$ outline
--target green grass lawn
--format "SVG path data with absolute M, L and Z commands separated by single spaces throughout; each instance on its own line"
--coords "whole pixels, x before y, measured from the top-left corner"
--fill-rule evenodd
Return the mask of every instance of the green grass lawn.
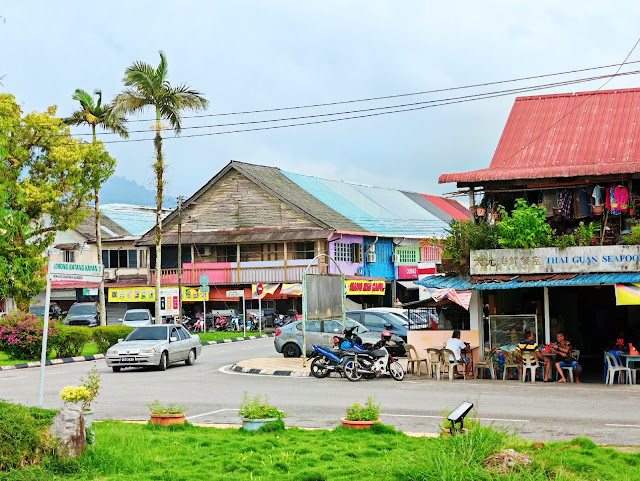
M 201 341 L 213 341 L 217 340 L 244 337 L 243 331 L 214 331 L 210 332 L 202 333 L 197 333 Z M 247 331 L 247 337 L 260 335 L 259 333 L 254 331 Z
M 250 480 L 295 480 L 300 481 L 343 480 L 347 481 L 430 480 L 462 481 L 503 479 L 536 481 L 549 480 L 598 480 L 635 481 L 640 479 L 640 455 L 597 446 L 585 438 L 559 443 L 534 443 L 505 435 L 486 427 L 472 427 L 468 435 L 445 438 L 412 438 L 382 425 L 377 432 L 345 429 L 308 431 L 296 429 L 252 433 L 234 429 L 201 428 L 188 425 L 175 429 L 110 421 L 94 423 L 97 443 L 78 460 L 63 461 L 47 460 L 39 467 L 28 467 L 20 471 L 0 472 L 0 481 L 50 480 L 55 481 L 125 481 Z M 532 456 L 533 462 L 529 467 L 513 469 L 505 479 L 484 469 L 482 462 L 487 456 L 505 448 L 512 448 Z

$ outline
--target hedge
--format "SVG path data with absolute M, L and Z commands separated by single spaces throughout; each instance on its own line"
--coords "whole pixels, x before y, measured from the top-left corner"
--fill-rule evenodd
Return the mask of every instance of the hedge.
M 61 324 L 57 324 L 55 330 L 56 332 L 50 339 L 51 348 L 56 351 L 57 357 L 64 358 L 77 356 L 81 356 L 85 345 L 92 337 L 92 332 L 89 327 L 81 326 L 66 326 Z
M 105 353 L 112 346 L 118 342 L 118 339 L 125 338 L 134 328 L 127 326 L 117 326 L 103 326 L 92 328 L 93 338 L 97 345 L 98 352 Z

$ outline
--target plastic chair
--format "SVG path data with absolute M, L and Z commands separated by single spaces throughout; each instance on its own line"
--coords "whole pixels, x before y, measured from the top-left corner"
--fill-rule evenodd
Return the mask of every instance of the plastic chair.
M 508 369 L 512 369 L 515 368 L 518 376 L 520 376 L 521 364 L 517 361 L 512 353 L 504 352 L 505 360 L 503 375 L 503 380 L 507 380 L 507 375 Z
M 427 365 L 428 373 L 429 377 L 434 378 L 434 374 L 438 381 L 440 379 L 440 372 L 442 364 L 441 359 L 441 354 L 439 349 L 435 348 L 427 348 Z
M 618 380 L 620 384 L 622 380 L 621 373 L 625 373 L 627 377 L 625 378 L 625 382 L 628 383 L 632 380 L 632 376 L 631 369 L 626 367 L 622 366 L 615 357 L 610 352 L 605 352 L 605 359 L 607 363 L 606 383 L 612 386 L 614 382 L 615 374 L 619 373 Z
M 574 367 L 562 367 L 560 368 L 564 371 L 566 370 L 568 373 L 570 382 L 573 383 L 574 381 Z M 573 353 L 575 354 L 576 360 L 577 361 L 579 360 L 580 352 L 579 350 L 574 350 Z
M 466 365 L 459 361 L 455 361 L 455 355 L 451 350 L 445 348 L 440 351 L 445 374 L 448 370 L 449 380 L 453 380 L 455 371 L 457 365 L 465 366 L 463 369 L 463 379 L 466 379 L 465 374 Z M 454 359 L 452 362 L 451 358 Z
M 494 348 L 486 355 L 484 360 L 475 361 L 474 368 L 479 378 L 484 378 L 484 370 L 489 368 L 491 379 L 495 380 L 496 378 L 495 366 L 493 360 L 494 357 L 498 349 Z
M 427 357 L 418 357 L 416 350 L 414 346 L 410 344 L 405 344 L 404 346 L 407 353 L 407 373 L 411 372 L 419 377 L 421 373 L 421 363 L 424 362 L 428 371 Z M 417 365 L 417 371 L 415 370 Z
M 535 350 L 521 350 L 522 364 L 522 382 L 526 382 L 527 372 L 529 372 L 531 381 L 533 383 L 535 383 L 536 372 L 540 365 L 537 358 Z M 533 357 L 533 360 L 530 358 Z

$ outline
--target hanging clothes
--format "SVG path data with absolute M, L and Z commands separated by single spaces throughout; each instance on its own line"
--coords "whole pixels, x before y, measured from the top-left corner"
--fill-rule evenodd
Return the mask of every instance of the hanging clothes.
M 590 202 L 591 196 L 587 188 L 579 188 L 574 190 L 574 218 L 580 218 L 587 217 L 591 215 L 591 209 Z
M 618 210 L 618 206 L 615 200 L 615 196 L 614 195 L 615 191 L 614 187 L 610 187 L 608 190 L 609 193 L 607 197 L 609 201 L 610 210 L 610 214 L 613 215 L 619 215 L 620 211 Z
M 558 206 L 560 210 L 561 215 L 566 218 L 570 218 L 572 209 L 572 194 L 570 190 L 564 189 L 558 193 Z
M 628 202 L 629 196 L 627 188 L 623 186 L 617 186 L 613 188 L 614 193 L 614 197 L 615 201 L 618 205 L 618 210 L 622 212 L 626 212 L 628 207 Z
M 602 192 L 601 192 L 603 188 L 599 185 L 594 185 L 593 190 L 591 197 L 593 198 L 593 205 L 597 206 L 601 205 L 602 201 Z

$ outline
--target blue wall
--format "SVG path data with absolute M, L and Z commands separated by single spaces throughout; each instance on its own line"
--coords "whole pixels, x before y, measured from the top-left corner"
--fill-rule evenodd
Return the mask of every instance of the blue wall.
M 374 263 L 366 263 L 366 254 L 363 260 L 365 271 L 365 276 L 382 277 L 392 281 L 395 277 L 395 272 L 394 265 L 391 260 L 393 251 L 393 247 L 391 239 L 379 239 L 375 242 L 376 262 Z M 375 237 L 364 237 L 364 247 L 366 252 L 375 241 Z

